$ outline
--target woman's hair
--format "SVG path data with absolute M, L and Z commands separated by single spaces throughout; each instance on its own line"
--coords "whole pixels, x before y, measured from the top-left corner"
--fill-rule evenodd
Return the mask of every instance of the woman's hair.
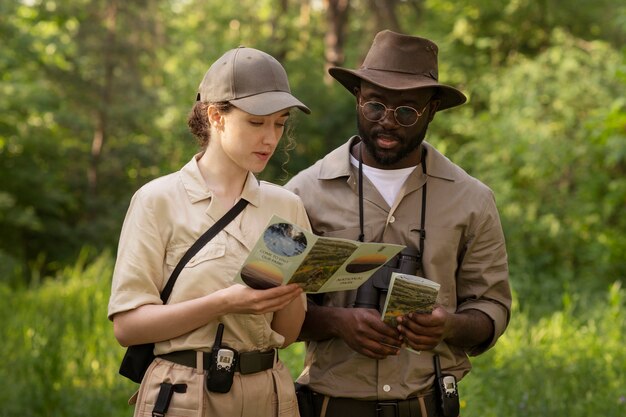
M 214 105 L 221 113 L 226 114 L 234 107 L 230 102 L 219 102 L 215 103 L 205 102 L 196 102 L 190 112 L 188 118 L 187 123 L 191 132 L 196 138 L 199 145 L 203 150 L 207 148 L 210 137 L 210 126 L 207 109 L 210 105 Z
M 191 132 L 196 138 L 198 143 L 203 151 L 207 148 L 210 138 L 210 124 L 208 118 L 208 114 L 207 110 L 210 105 L 215 105 L 221 113 L 226 114 L 231 111 L 234 106 L 228 102 L 219 102 L 215 103 L 205 102 L 196 102 L 190 112 L 187 121 L 188 126 Z M 283 139 L 277 150 L 281 150 L 283 154 L 283 162 L 281 168 L 284 174 L 288 174 L 285 167 L 289 161 L 290 156 L 289 152 L 295 148 L 296 144 L 293 134 L 293 128 L 292 124 L 288 122 L 285 130 L 283 134 Z

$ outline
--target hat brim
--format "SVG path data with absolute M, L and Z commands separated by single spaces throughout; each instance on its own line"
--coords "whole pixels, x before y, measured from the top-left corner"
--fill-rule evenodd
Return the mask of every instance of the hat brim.
M 420 75 L 396 72 L 367 69 L 354 70 L 337 67 L 333 67 L 328 70 L 330 75 L 338 81 L 349 91 L 355 95 L 355 89 L 360 87 L 361 79 L 385 89 L 398 90 L 405 90 L 436 87 L 439 91 L 438 97 L 441 101 L 438 111 L 458 106 L 466 102 L 467 98 L 463 93 L 453 87 L 438 83 L 437 81 L 430 77 Z
M 286 92 L 280 91 L 270 91 L 237 99 L 229 100 L 229 102 L 238 108 L 248 113 L 259 116 L 269 115 L 289 108 L 295 107 L 307 114 L 310 114 L 310 109 L 292 95 Z

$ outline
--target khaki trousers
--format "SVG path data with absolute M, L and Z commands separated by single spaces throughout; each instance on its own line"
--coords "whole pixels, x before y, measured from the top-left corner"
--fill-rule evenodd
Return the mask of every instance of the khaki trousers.
M 171 362 L 158 357 L 153 362 L 148 369 L 138 392 L 128 402 L 135 405 L 134 417 L 152 417 L 152 412 L 162 383 L 187 384 L 185 393 L 173 392 L 166 416 L 189 417 L 300 417 L 298 410 L 292 378 L 286 367 L 277 359 L 273 369 L 246 375 L 235 373 L 233 384 L 230 391 L 224 394 L 208 392 L 205 387 L 205 372 L 202 367 L 201 354 L 196 369 Z

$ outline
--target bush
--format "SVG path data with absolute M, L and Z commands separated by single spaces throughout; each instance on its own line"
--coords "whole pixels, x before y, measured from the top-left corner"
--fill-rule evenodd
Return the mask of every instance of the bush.
M 67 268 L 55 279 L 47 279 L 39 287 L 15 289 L 0 283 L 0 315 L 5 318 L 1 330 L 0 363 L 0 416 L 131 416 L 132 410 L 126 401 L 138 386 L 118 375 L 119 364 L 124 352 L 114 338 L 111 325 L 106 315 L 114 259 L 107 252 L 86 266 L 84 254 L 72 268 Z M 588 294 L 571 291 L 563 296 L 563 308 L 536 321 L 514 304 L 514 313 L 510 327 L 494 349 L 473 360 L 474 369 L 459 385 L 462 398 L 461 412 L 464 417 L 565 415 L 572 417 L 595 415 L 618 416 L 626 413 L 626 375 L 623 371 L 626 355 L 623 337 L 626 332 L 625 293 L 617 281 L 610 288 L 601 302 L 589 301 Z M 279 353 L 295 377 L 302 369 L 305 345 L 297 343 Z
M 494 349 L 473 360 L 474 369 L 460 384 L 461 395 L 464 399 L 462 413 L 463 417 L 516 416 L 587 416 L 596 415 L 611 416 L 626 415 L 626 375 L 623 370 L 626 359 L 626 348 L 623 343 L 623 335 L 626 331 L 626 297 L 620 283 L 616 282 L 610 288 L 604 301 L 589 305 L 585 294 L 570 294 L 565 296 L 565 308 L 535 322 L 525 314 L 514 314 L 511 325 Z
M 133 415 L 125 401 L 132 393 L 134 386 L 116 374 L 123 351 L 113 337 L 112 326 L 106 317 L 113 263 L 110 255 L 104 254 L 87 267 L 80 259 L 74 267 L 63 270 L 56 279 L 47 279 L 39 288 L 10 290 L 8 286 L 0 286 L 0 294 L 4 302 L 0 304 L 0 316 L 12 318 L 3 322 L 0 354 L 3 359 L 0 369 L 0 405 L 0 415 L 13 416 L 109 416 Z

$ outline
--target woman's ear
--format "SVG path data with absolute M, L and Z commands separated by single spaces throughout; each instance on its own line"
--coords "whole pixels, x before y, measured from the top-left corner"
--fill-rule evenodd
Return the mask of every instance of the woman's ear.
M 209 124 L 213 127 L 217 129 L 222 129 L 224 122 L 224 118 L 222 114 L 215 105 L 209 105 L 207 108 L 207 113 Z

